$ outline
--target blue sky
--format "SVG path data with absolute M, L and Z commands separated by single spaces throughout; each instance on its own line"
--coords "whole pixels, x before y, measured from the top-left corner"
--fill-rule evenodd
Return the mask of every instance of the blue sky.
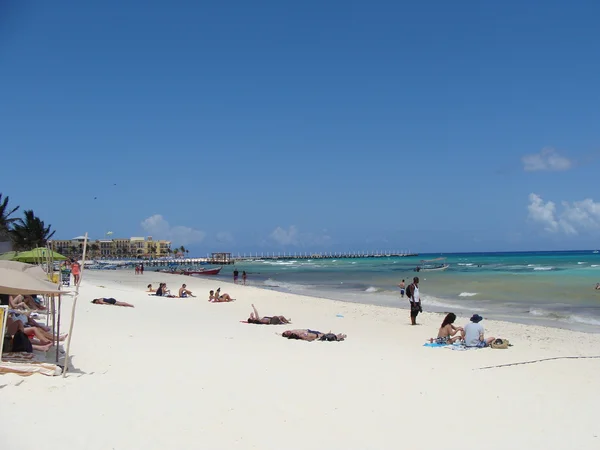
M 600 193 L 597 182 L 600 163 L 600 57 L 599 3 L 594 1 L 494 2 L 284 2 L 166 2 L 125 0 L 85 3 L 8 0 L 0 3 L 0 145 L 3 165 L 0 191 L 23 208 L 31 208 L 57 230 L 56 238 L 70 238 L 88 231 L 95 238 L 110 230 L 120 236 L 149 234 L 185 245 L 200 255 L 208 251 L 310 251 L 408 249 L 424 252 L 590 248 L 600 247 Z

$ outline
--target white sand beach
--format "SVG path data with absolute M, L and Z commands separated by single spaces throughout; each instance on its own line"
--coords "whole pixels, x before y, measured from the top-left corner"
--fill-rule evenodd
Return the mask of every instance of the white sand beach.
M 600 356 L 600 335 L 484 320 L 487 335 L 508 338 L 514 346 L 505 350 L 486 349 L 465 351 L 423 347 L 426 340 L 435 336 L 443 316 L 426 312 L 419 317 L 420 326 L 410 327 L 407 310 L 319 299 L 196 278 L 147 272 L 143 277 L 128 271 L 85 271 L 71 347 L 73 369 L 65 379 L 58 377 L 5 375 L 0 377 L 0 449 L 154 449 L 177 448 L 220 449 L 511 449 L 600 449 L 600 426 L 595 415 L 600 384 L 600 359 L 563 359 L 479 370 L 484 367 L 562 356 Z M 348 334 L 345 342 L 310 342 L 286 340 L 276 334 L 295 327 Z M 145 285 L 165 281 L 174 293 L 184 281 L 198 298 L 164 298 L 148 296 Z M 293 325 L 270 326 L 239 323 L 248 317 L 253 302 L 262 315 L 284 315 L 292 319 Z M 232 303 L 208 304 L 207 291 L 218 286 L 238 300 Z M 89 301 L 96 297 L 110 297 L 135 304 L 135 308 L 94 305 Z M 64 303 L 66 331 L 72 299 L 68 296 Z M 464 325 L 469 317 L 460 317 L 456 324 Z

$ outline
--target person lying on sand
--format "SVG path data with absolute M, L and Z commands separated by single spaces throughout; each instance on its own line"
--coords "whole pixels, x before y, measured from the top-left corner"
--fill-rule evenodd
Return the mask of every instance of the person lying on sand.
M 293 339 L 309 341 L 319 340 L 324 341 L 343 341 L 348 335 L 342 334 L 324 333 L 308 329 L 296 329 L 294 330 L 288 330 L 282 333 L 281 336 L 288 339 Z
M 152 293 L 157 292 L 155 291 L 157 290 L 153 289 L 152 284 L 150 284 L 146 287 L 149 289 L 146 291 Z
M 99 298 L 92 300 L 91 304 L 92 303 L 94 304 L 107 305 L 111 305 L 127 307 L 135 307 L 132 304 L 124 302 L 120 302 L 113 298 Z
M 456 327 L 454 323 L 456 319 L 456 315 L 453 313 L 449 313 L 444 319 L 439 329 L 437 337 L 436 339 L 431 338 L 430 341 L 431 343 L 435 342 L 435 343 L 443 345 L 448 344 L 452 344 L 457 341 L 462 339 L 462 335 L 454 336 L 458 333 L 464 331 L 462 327 Z
M 252 305 L 253 311 L 250 316 L 247 320 L 248 323 L 257 324 L 271 324 L 275 325 L 282 324 L 287 324 L 291 323 L 291 320 L 287 319 L 283 316 L 261 317 L 258 312 L 253 303 Z
M 212 290 L 209 293 L 209 302 L 230 302 L 236 300 L 230 297 L 230 295 L 226 293 L 222 294 L 220 294 L 220 288 L 218 288 L 216 292 Z
M 182 286 L 179 290 L 179 297 L 182 298 L 191 297 L 195 297 L 192 293 L 192 291 L 191 291 L 186 288 L 186 284 L 182 284 Z
M 595 288 L 596 290 L 600 290 L 600 283 L 597 283 Z

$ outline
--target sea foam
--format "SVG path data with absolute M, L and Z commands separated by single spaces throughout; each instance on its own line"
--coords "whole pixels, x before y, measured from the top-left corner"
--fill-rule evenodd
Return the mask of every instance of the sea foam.
M 459 295 L 459 297 L 471 297 L 477 295 L 477 293 L 467 292 L 461 292 Z

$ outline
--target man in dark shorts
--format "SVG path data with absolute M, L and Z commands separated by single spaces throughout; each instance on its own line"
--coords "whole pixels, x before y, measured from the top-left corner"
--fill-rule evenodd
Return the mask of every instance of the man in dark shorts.
M 234 269 L 233 273 L 233 277 L 234 283 L 237 283 L 238 278 L 239 274 L 239 273 L 237 269 Z
M 416 325 L 416 319 L 418 315 L 422 310 L 419 289 L 419 277 L 414 277 L 412 285 L 411 283 L 406 290 L 406 294 L 410 302 L 410 316 L 412 325 Z

